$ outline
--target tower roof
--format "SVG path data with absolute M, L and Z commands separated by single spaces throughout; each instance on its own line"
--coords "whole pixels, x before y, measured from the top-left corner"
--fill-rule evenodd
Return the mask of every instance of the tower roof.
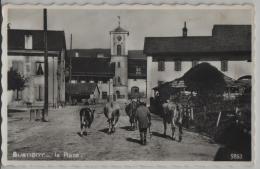
M 124 33 L 128 33 L 130 32 L 126 30 L 120 26 L 118 26 L 118 27 L 111 31 L 111 34 L 113 32 Z

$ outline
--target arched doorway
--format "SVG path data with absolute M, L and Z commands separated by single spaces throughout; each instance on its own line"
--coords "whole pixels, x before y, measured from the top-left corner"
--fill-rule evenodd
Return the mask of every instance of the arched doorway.
M 138 97 L 139 95 L 139 87 L 135 86 L 134 85 L 131 89 L 131 96 L 134 97 Z

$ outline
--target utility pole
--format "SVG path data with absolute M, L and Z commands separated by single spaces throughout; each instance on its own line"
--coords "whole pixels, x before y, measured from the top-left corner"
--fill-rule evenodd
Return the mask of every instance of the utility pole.
M 72 103 L 71 92 L 71 81 L 72 67 L 71 59 L 72 45 L 72 35 L 71 33 L 70 40 L 70 46 L 69 61 L 69 103 L 71 104 Z
M 44 91 L 44 112 L 42 117 L 42 121 L 47 121 L 46 118 L 47 115 L 48 117 L 48 70 L 49 72 L 48 65 L 48 50 L 47 46 L 48 48 L 47 37 L 47 11 L 46 7 L 43 11 L 44 29 L 44 71 L 45 69 L 44 76 L 44 88 L 45 86 Z

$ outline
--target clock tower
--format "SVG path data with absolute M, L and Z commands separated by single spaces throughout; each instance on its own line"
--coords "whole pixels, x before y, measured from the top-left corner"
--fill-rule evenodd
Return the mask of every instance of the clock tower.
M 114 93 L 114 97 L 113 95 L 114 100 L 124 100 L 128 99 L 128 61 L 127 54 L 128 56 L 127 43 L 127 39 L 129 35 L 129 32 L 121 27 L 120 24 L 120 18 L 118 15 L 118 27 L 110 32 L 110 36 L 111 56 L 111 62 L 114 63 L 115 67 L 115 75 L 113 79 L 114 83 L 113 89 Z

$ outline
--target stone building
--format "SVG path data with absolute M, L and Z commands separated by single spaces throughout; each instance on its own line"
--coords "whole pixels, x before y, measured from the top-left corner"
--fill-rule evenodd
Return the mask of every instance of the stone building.
M 23 76 L 26 80 L 26 82 L 24 90 L 18 92 L 10 90 L 8 92 L 8 105 L 21 105 L 27 102 L 31 102 L 37 105 L 43 105 L 44 99 L 44 72 L 45 74 L 44 65 L 44 30 L 32 30 L 12 29 L 8 29 L 8 70 L 12 69 L 16 71 Z M 49 98 L 48 98 L 50 106 L 56 106 L 61 103 L 65 102 L 65 59 L 66 50 L 65 39 L 64 31 L 51 31 L 51 30 L 47 32 L 48 56 L 48 60 L 49 70 L 48 75 Z
M 178 37 L 145 37 L 144 53 L 147 57 L 147 98 L 148 106 L 150 97 L 154 97 L 154 93 L 153 88 L 165 82 L 171 81 L 182 76 L 192 67 L 198 64 L 198 63 L 207 62 L 216 67 L 226 75 L 234 79 L 238 79 L 240 77 L 252 74 L 251 51 L 251 25 L 213 25 L 212 36 L 188 36 L 188 30 L 185 23 L 183 30 L 183 35 Z

